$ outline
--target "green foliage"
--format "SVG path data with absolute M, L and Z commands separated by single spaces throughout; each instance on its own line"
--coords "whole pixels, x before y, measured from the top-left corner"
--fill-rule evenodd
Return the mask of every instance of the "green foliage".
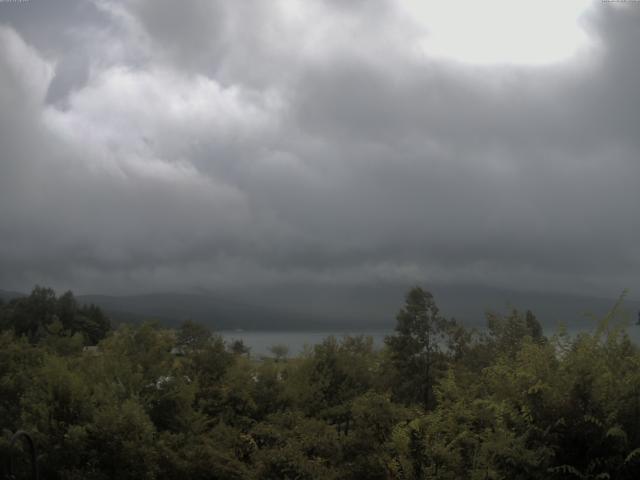
M 186 319 L 180 326 L 177 332 L 177 336 L 176 343 L 177 347 L 183 349 L 196 350 L 204 348 L 208 344 L 211 339 L 212 335 L 209 329 L 203 325 Z
M 329 337 L 306 354 L 291 373 L 287 385 L 287 392 L 292 402 L 297 403 L 306 412 L 320 416 L 342 428 L 347 428 L 350 415 L 349 405 L 352 400 L 368 391 L 375 386 L 378 366 L 371 338 L 362 337 L 348 337 L 338 340 L 334 337 Z
M 289 353 L 289 349 L 287 345 L 274 345 L 269 349 L 276 361 L 280 361 L 286 359 Z
M 533 313 L 488 314 L 486 331 L 477 333 L 441 316 L 431 294 L 419 288 L 411 289 L 398 316 L 396 330 L 382 349 L 375 349 L 370 337 L 327 338 L 298 357 L 286 358 L 286 348 L 273 348 L 274 358 L 252 359 L 242 342 L 230 345 L 201 325 L 185 321 L 175 332 L 150 322 L 107 332 L 96 308 L 79 306 L 70 291 L 58 298 L 51 290 L 37 287 L 29 297 L 0 305 L 0 427 L 8 430 L 25 429 L 33 433 L 38 445 L 43 479 L 221 479 L 276 480 L 285 479 L 403 480 L 444 479 L 593 479 L 632 480 L 640 475 L 640 351 L 627 334 L 628 323 L 618 318 L 619 304 L 590 331 L 572 338 L 562 331 L 547 338 Z M 8 455 L 7 430 L 0 437 L 0 462 Z M 100 339 L 95 349 L 82 348 Z
M 238 355 L 247 355 L 247 357 L 250 353 L 250 348 L 244 344 L 244 342 L 240 339 L 238 339 L 233 341 L 229 347 L 230 350 L 233 354 Z
M 432 295 L 419 287 L 415 287 L 407 294 L 405 304 L 397 316 L 396 334 L 385 339 L 396 375 L 393 386 L 397 398 L 407 402 L 419 402 L 425 408 L 431 408 L 436 404 L 433 392 L 436 381 L 446 368 L 447 353 L 446 349 L 450 335 L 454 331 L 455 323 L 442 317 Z
M 340 453 L 339 444 L 339 436 L 336 430 L 321 420 L 305 417 L 301 412 L 287 412 L 280 414 L 272 415 L 252 430 L 251 435 L 257 447 L 254 457 L 258 466 L 256 478 L 261 479 L 297 479 L 336 478 L 334 465 Z
M 0 329 L 7 330 L 13 330 L 17 336 L 24 336 L 33 344 L 55 337 L 74 337 L 85 345 L 95 345 L 106 336 L 110 329 L 110 321 L 97 306 L 91 305 L 86 306 L 78 304 L 72 292 L 67 292 L 58 298 L 52 289 L 36 286 L 28 297 L 12 299 L 7 305 L 0 305 Z M 55 338 L 49 341 L 54 350 L 60 347 L 60 354 L 68 348 L 62 341 L 59 345 Z
M 14 431 L 19 428 L 21 424 L 20 420 L 22 409 L 20 404 L 21 400 L 31 385 L 35 372 L 42 367 L 45 357 L 45 352 L 40 349 L 33 349 L 28 343 L 24 337 L 16 338 L 11 331 L 0 332 L 0 418 L 2 422 L 0 428 L 6 428 Z
M 513 357 L 520 349 L 524 341 L 528 338 L 537 343 L 545 343 L 546 339 L 543 334 L 541 325 L 531 311 L 527 311 L 523 316 L 518 310 L 514 309 L 506 316 L 500 315 L 496 313 L 492 312 L 487 313 L 487 342 L 492 351 L 492 356 L 503 355 Z

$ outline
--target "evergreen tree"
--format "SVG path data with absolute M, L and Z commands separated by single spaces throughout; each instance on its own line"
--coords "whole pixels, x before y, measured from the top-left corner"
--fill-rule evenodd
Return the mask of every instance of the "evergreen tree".
M 455 324 L 441 316 L 432 294 L 419 287 L 414 287 L 407 294 L 405 304 L 398 314 L 395 334 L 385 338 L 385 342 L 389 349 L 390 360 L 395 370 L 395 376 L 393 387 L 397 398 L 405 402 L 417 402 L 429 410 L 436 404 L 433 390 L 436 380 L 444 372 L 447 349 L 447 341 Z

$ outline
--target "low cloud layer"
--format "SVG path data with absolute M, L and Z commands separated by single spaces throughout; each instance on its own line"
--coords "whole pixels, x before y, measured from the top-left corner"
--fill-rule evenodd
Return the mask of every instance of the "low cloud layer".
M 540 65 L 501 63 L 478 65 L 430 55 L 422 48 L 429 34 L 396 0 L 339 2 L 327 0 L 219 1 L 112 0 L 0 3 L 0 288 L 26 289 L 36 282 L 87 292 L 257 288 L 285 284 L 361 286 L 382 283 L 455 283 L 608 295 L 630 287 L 633 297 L 640 280 L 640 202 L 639 67 L 640 7 L 594 2 L 580 20 L 590 44 L 566 60 Z

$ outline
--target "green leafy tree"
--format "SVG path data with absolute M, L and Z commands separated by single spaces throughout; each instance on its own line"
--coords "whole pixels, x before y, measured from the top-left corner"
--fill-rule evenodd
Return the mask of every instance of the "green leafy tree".
M 56 317 L 56 297 L 55 293 L 52 289 L 36 286 L 28 297 L 20 298 L 12 300 L 5 309 L 5 320 L 14 330 L 17 336 L 24 336 L 32 343 L 37 343 L 46 333 L 46 327 L 52 323 Z
M 16 337 L 12 331 L 0 332 L 0 417 L 1 427 L 14 431 L 21 427 L 21 417 L 24 410 L 21 402 L 27 391 L 32 385 L 45 361 L 45 352 L 41 349 L 34 349 L 24 337 Z
M 177 346 L 184 349 L 195 350 L 202 349 L 208 344 L 212 337 L 211 331 L 205 326 L 199 323 L 187 320 L 182 323 L 178 329 L 176 342 Z
M 522 345 L 525 338 L 529 338 L 538 343 L 544 343 L 546 339 L 543 334 L 543 329 L 539 322 L 531 311 L 527 311 L 523 316 L 517 309 L 513 309 L 506 315 L 502 315 L 492 312 L 487 312 L 487 335 L 485 339 L 489 346 L 490 355 L 495 356 L 504 355 L 512 357 L 517 353 Z
M 94 345 L 104 338 L 110 330 L 110 322 L 99 307 L 93 305 L 85 306 L 79 306 L 72 292 L 67 292 L 58 298 L 52 289 L 36 286 L 29 296 L 12 300 L 9 304 L 4 307 L 0 316 L 0 327 L 13 329 L 17 336 L 25 336 L 32 343 L 36 343 L 51 336 L 72 337 L 76 334 L 80 334 L 84 344 Z
M 83 334 L 88 345 L 95 345 L 100 341 L 106 337 L 111 330 L 111 324 L 109 319 L 99 307 L 94 305 L 90 305 L 80 307 L 75 323 L 76 327 L 75 331 Z
M 279 362 L 287 358 L 287 357 L 289 353 L 289 348 L 285 345 L 277 344 L 279 345 L 275 345 L 271 346 L 269 350 L 272 354 L 277 362 Z
M 250 347 L 247 346 L 242 339 L 236 339 L 231 342 L 230 347 L 229 347 L 231 352 L 235 355 L 247 355 L 247 357 L 250 353 Z
M 250 465 L 242 460 L 243 452 L 252 452 L 255 447 L 251 438 L 238 430 L 229 426 L 221 424 L 210 430 L 201 432 L 197 434 L 164 432 L 160 434 L 157 444 L 158 452 L 158 469 L 161 473 L 160 478 L 171 480 L 182 480 L 186 479 L 201 480 L 244 480 L 254 478 Z
M 287 383 L 287 394 L 293 404 L 298 405 L 305 411 L 322 417 L 344 430 L 349 430 L 350 414 L 350 402 L 375 386 L 377 374 L 376 355 L 373 350 L 373 345 L 371 337 L 345 337 L 340 341 L 331 335 L 308 352 L 306 356 L 296 369 L 292 371 Z
M 212 335 L 209 341 L 204 347 L 193 352 L 187 357 L 184 363 L 185 373 L 198 387 L 195 394 L 195 401 L 198 409 L 210 416 L 218 416 L 224 409 L 227 390 L 225 380 L 228 371 L 236 361 L 236 357 L 231 353 L 227 351 L 224 341 L 219 335 Z
M 254 440 L 257 449 L 253 457 L 257 479 L 269 480 L 274 479 L 330 479 L 345 478 L 338 475 L 337 464 L 340 458 L 339 437 L 335 429 L 320 420 L 306 417 L 300 413 L 291 411 L 270 416 L 262 423 L 254 427 L 251 432 L 251 436 Z
M 386 336 L 385 341 L 388 348 L 391 363 L 395 371 L 395 378 L 393 382 L 393 388 L 397 398 L 407 402 L 419 402 L 424 408 L 431 409 L 436 405 L 433 390 L 437 380 L 446 367 L 448 340 L 455 324 L 441 316 L 432 294 L 419 287 L 414 287 L 407 294 L 405 304 L 396 317 L 397 321 L 394 335 Z

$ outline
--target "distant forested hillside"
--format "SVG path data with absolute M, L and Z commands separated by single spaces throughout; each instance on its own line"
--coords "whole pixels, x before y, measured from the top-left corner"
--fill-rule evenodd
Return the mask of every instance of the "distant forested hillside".
M 310 330 L 322 331 L 385 330 L 390 327 L 389 319 L 394 317 L 398 301 L 404 294 L 402 287 L 385 285 L 368 287 L 328 287 L 312 289 L 291 286 L 289 290 L 274 287 L 238 293 L 194 294 L 159 293 L 154 294 L 110 296 L 106 295 L 77 295 L 78 303 L 98 305 L 116 326 L 121 323 L 140 323 L 149 319 L 156 319 L 168 326 L 175 326 L 188 319 L 202 323 L 215 330 Z M 534 310 L 540 322 L 548 329 L 554 329 L 562 321 L 573 331 L 590 327 L 593 321 L 586 313 L 600 317 L 606 314 L 615 299 L 559 294 L 522 292 L 475 286 L 444 286 L 434 285 L 429 288 L 437 298 L 442 311 L 469 327 L 484 327 L 486 311 L 507 312 L 513 307 Z M 631 318 L 637 318 L 640 302 L 628 297 L 623 307 Z M 0 297 L 5 299 L 27 295 L 0 291 Z
M 3 290 L 0 289 L 0 301 L 2 301 L 6 302 L 12 299 L 26 296 L 26 294 L 18 292 Z

